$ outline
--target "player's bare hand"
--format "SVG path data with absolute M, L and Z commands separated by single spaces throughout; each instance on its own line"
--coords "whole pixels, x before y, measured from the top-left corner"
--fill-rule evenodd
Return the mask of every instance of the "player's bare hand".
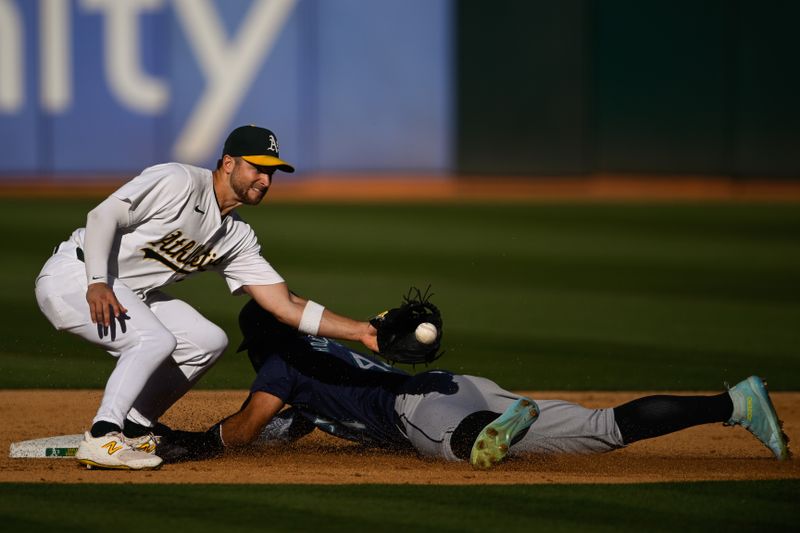
M 379 352 L 377 337 L 377 329 L 370 324 L 368 324 L 368 328 L 366 332 L 360 340 L 365 346 L 374 352 Z
M 93 323 L 98 323 L 108 327 L 113 319 L 127 312 L 127 310 L 118 300 L 112 289 L 105 283 L 95 283 L 88 286 L 86 297 L 90 312 L 91 319 Z

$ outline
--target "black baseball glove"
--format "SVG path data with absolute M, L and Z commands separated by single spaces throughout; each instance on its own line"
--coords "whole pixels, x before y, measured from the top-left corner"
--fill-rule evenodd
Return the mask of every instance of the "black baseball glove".
M 197 432 L 174 430 L 159 423 L 157 427 L 158 433 L 156 451 L 157 455 L 166 463 L 175 463 L 187 461 L 210 459 L 222 455 L 224 448 L 220 435 L 220 422 L 205 432 Z
M 379 349 L 378 354 L 392 363 L 417 364 L 422 363 L 427 364 L 439 358 L 444 353 L 440 351 L 443 324 L 441 314 L 438 308 L 430 302 L 429 286 L 424 294 L 417 288 L 411 287 L 400 306 L 384 312 L 372 318 L 370 322 L 377 330 L 377 337 Z M 427 326 L 422 327 L 428 329 L 429 335 L 435 334 L 434 338 L 430 340 L 421 335 L 422 343 L 417 336 L 417 327 L 425 323 L 435 326 L 435 332 Z

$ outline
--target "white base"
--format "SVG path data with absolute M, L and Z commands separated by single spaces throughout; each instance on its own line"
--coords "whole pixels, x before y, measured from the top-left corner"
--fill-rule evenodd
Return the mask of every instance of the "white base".
M 75 456 L 78 447 L 83 438 L 83 434 L 76 434 L 72 435 L 64 435 L 38 439 L 16 442 L 10 445 L 9 457 L 14 458 L 71 458 Z

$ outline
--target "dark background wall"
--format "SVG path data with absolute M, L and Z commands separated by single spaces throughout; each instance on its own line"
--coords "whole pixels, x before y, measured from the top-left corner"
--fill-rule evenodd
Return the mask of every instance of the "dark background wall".
M 165 2 L 151 9 L 118 11 L 116 3 L 6 1 L 0 7 L 0 181 L 50 176 L 66 182 L 129 174 L 168 159 L 209 166 L 215 163 L 226 133 L 239 124 L 268 124 L 280 137 L 282 154 L 303 173 L 368 173 L 568 175 L 615 172 L 800 178 L 800 37 L 800 0 L 497 0 L 490 3 L 473 0 L 213 0 L 207 9 L 188 9 L 186 4 Z M 223 70 L 201 42 L 224 42 L 229 64 Z M 116 16 L 121 16 L 135 38 L 107 29 Z M 231 47 L 240 42 L 247 46 L 237 52 Z
M 483 2 L 464 0 L 455 3 L 457 26 L 457 167 L 460 172 L 550 175 L 602 172 L 705 174 L 756 177 L 800 177 L 800 73 L 798 69 L 800 2 L 727 0 L 637 2 L 633 0 L 562 0 L 558 2 L 499 0 L 489 10 Z

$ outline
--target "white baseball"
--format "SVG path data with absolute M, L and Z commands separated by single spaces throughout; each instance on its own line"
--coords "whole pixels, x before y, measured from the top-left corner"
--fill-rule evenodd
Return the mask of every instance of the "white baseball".
M 431 344 L 436 340 L 438 332 L 436 327 L 432 324 L 427 322 L 419 324 L 415 331 L 415 336 L 418 341 L 423 344 Z

